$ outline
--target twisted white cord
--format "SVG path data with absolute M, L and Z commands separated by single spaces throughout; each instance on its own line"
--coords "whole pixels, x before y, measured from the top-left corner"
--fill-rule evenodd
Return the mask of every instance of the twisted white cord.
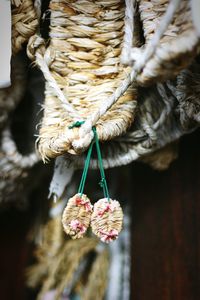
M 6 155 L 9 161 L 13 162 L 16 165 L 22 169 L 30 168 L 34 166 L 36 163 L 40 161 L 39 157 L 36 152 L 33 152 L 28 155 L 23 155 L 18 152 L 16 144 L 13 139 L 9 128 L 6 128 L 2 133 L 2 142 L 1 146 L 2 150 Z
M 121 62 L 125 64 L 128 64 L 130 60 L 130 50 L 132 47 L 133 43 L 134 21 L 134 12 L 135 0 L 125 0 L 126 9 L 125 10 L 124 30 L 124 41 L 121 56 Z
M 45 78 L 49 85 L 49 86 L 53 88 L 53 90 L 58 98 L 62 103 L 62 105 L 66 111 L 67 111 L 72 114 L 74 118 L 79 118 L 79 114 L 77 112 L 73 107 L 72 104 L 69 103 L 66 97 L 58 85 L 55 79 L 51 73 L 49 67 L 49 65 L 51 61 L 51 57 L 49 49 L 47 49 L 44 56 L 43 56 L 38 52 L 36 52 L 36 61 L 43 73 Z
M 35 0 L 34 5 L 34 7 L 36 11 L 38 19 L 40 19 L 41 15 L 41 4 L 42 6 L 41 1 L 43 0 Z
M 155 53 L 161 39 L 172 20 L 177 9 L 179 4 L 180 4 L 181 0 L 171 0 L 165 13 L 160 23 L 151 40 L 147 45 L 143 53 L 141 50 L 139 53 L 134 48 L 131 50 L 130 56 L 132 61 L 135 61 L 134 68 L 139 72 L 141 71 L 147 62 Z

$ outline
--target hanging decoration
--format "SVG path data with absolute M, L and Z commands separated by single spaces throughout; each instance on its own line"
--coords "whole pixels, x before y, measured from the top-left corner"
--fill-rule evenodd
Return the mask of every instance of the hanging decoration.
M 98 236 L 103 242 L 109 242 L 116 239 L 118 235 L 122 228 L 122 224 L 123 214 L 119 202 L 110 198 L 106 179 L 103 166 L 101 153 L 98 136 L 95 128 L 93 126 L 94 138 L 89 148 L 78 192 L 74 197 L 70 198 L 66 207 L 63 213 L 62 221 L 65 232 L 75 239 L 83 237 L 91 222 L 91 227 L 94 234 Z M 100 186 L 102 187 L 105 198 L 98 200 L 94 205 L 94 210 L 88 197 L 83 194 L 84 189 L 89 166 L 92 152 L 94 143 L 96 148 L 100 171 L 101 177 Z M 84 122 L 76 122 L 69 128 L 71 129 L 75 126 L 81 126 Z

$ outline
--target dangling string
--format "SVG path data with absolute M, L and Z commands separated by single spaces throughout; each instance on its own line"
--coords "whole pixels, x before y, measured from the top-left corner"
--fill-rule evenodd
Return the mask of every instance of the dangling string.
M 89 167 L 91 158 L 92 151 L 94 143 L 94 142 L 93 140 L 89 148 L 88 153 L 86 158 L 83 172 L 78 191 L 78 195 L 79 193 L 81 197 L 82 196 L 84 189 L 86 180 Z
M 99 142 L 98 135 L 96 129 L 96 127 L 93 127 L 94 138 L 89 148 L 87 156 L 85 162 L 84 168 L 81 179 L 78 191 L 81 197 L 83 194 L 84 189 L 88 171 L 90 163 L 91 157 L 92 152 L 94 143 L 96 144 L 96 148 L 99 166 L 101 177 L 100 186 L 102 187 L 104 195 L 104 198 L 107 198 L 108 202 L 110 202 L 110 197 L 109 195 L 107 183 L 104 170 L 103 165 L 102 157 Z M 84 125 L 84 121 L 78 121 L 69 126 L 69 129 L 71 129 L 75 127 L 80 127 L 83 123 Z
M 104 170 L 103 165 L 103 163 L 101 153 L 99 142 L 98 136 L 96 130 L 95 126 L 94 128 L 93 126 L 94 140 L 95 140 L 97 153 L 99 166 L 100 170 L 101 178 L 100 185 L 103 189 L 104 197 L 108 199 L 109 203 L 110 201 L 110 197 L 109 195 L 107 183 Z

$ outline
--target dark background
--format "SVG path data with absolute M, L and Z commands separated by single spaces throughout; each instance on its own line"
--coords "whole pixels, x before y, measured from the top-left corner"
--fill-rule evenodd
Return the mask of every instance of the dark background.
M 166 172 L 158 172 L 141 163 L 133 163 L 130 169 L 132 181 L 132 276 L 132 299 L 137 300 L 200 300 L 200 276 L 199 272 L 200 260 L 200 240 L 199 236 L 200 224 L 200 131 L 183 138 L 180 143 L 179 157 Z M 25 288 L 24 271 L 30 259 L 31 247 L 26 238 L 34 218 L 36 209 L 34 199 L 30 199 L 32 203 L 28 211 L 22 212 L 13 209 L 0 213 L 0 300 L 22 300 L 35 299 Z

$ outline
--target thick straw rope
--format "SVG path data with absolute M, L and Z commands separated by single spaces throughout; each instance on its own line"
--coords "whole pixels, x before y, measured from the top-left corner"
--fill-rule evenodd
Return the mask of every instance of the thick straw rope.
M 154 1 L 139 0 L 138 2 L 141 20 L 142 20 L 146 44 L 144 49 L 133 48 L 129 48 L 128 56 L 130 65 L 139 70 L 136 79 L 139 84 L 148 84 L 153 82 L 151 81 L 158 81 L 163 80 L 179 73 L 181 69 L 182 69 L 188 65 L 194 57 L 198 49 L 197 47 L 199 42 L 198 35 L 193 25 L 191 11 L 188 1 L 184 0 L 184 1 L 177 0 L 173 1 L 165 0 L 164 2 Z M 127 26 L 126 31 L 130 30 L 130 22 L 125 25 Z
M 15 54 L 21 50 L 24 43 L 27 42 L 30 37 L 35 34 L 36 31 L 38 26 L 38 22 L 35 9 L 34 8 L 33 0 L 13 0 L 11 1 L 12 5 L 12 46 L 13 54 Z

